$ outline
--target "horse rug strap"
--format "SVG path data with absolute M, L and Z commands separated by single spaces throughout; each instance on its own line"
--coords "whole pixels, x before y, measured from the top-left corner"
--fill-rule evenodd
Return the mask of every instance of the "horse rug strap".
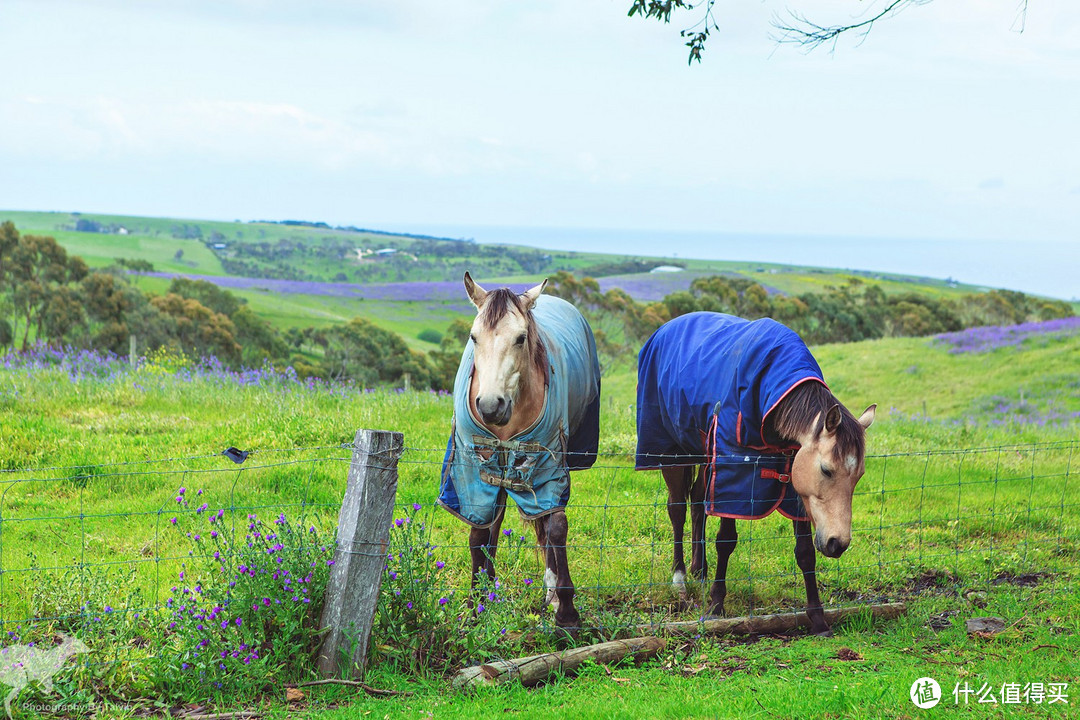
M 530 442 L 509 440 L 505 441 L 481 435 L 472 435 L 472 441 L 480 458 L 488 457 L 479 465 L 479 477 L 483 482 L 517 492 L 532 492 L 532 473 L 537 464 L 538 456 L 549 455 L 555 458 L 562 457 L 562 448 L 555 452 L 537 442 Z
M 558 297 L 542 295 L 533 307 L 533 314 L 548 356 L 547 383 L 542 413 L 533 427 L 503 442 L 477 421 L 467 402 L 473 369 L 473 347 L 471 341 L 466 345 L 455 381 L 453 426 L 443 466 L 438 503 L 473 527 L 487 527 L 501 518 L 507 494 L 525 517 L 536 517 L 567 506 L 570 496 L 570 470 L 589 469 L 595 462 L 599 443 L 600 369 L 591 327 L 574 306 Z

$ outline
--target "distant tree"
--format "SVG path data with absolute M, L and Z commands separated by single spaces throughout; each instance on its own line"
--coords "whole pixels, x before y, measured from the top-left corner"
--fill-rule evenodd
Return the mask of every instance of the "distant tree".
M 236 331 L 234 324 L 228 317 L 208 308 L 197 300 L 172 293 L 151 298 L 151 305 L 162 313 L 170 317 L 175 324 L 172 337 L 186 353 L 196 356 L 213 355 L 228 364 L 239 364 L 241 357 L 241 348 L 235 339 Z
M 169 287 L 168 292 L 182 297 L 196 300 L 206 307 L 218 313 L 231 317 L 238 311 L 244 301 L 226 290 L 210 282 L 203 280 L 194 280 L 186 278 L 174 278 Z
M 352 380 L 365 386 L 400 382 L 407 372 L 414 387 L 431 387 L 431 368 L 425 355 L 410 350 L 403 339 L 395 333 L 378 327 L 368 320 L 361 318 L 355 318 L 345 325 L 332 327 L 326 331 L 327 347 L 324 358 L 324 363 L 330 377 Z
M 244 365 L 250 367 L 259 367 L 266 361 L 286 358 L 290 349 L 279 332 L 266 321 L 260 318 L 248 307 L 244 305 L 237 309 L 230 317 L 236 329 L 236 339 L 241 347 L 241 360 Z
M 241 348 L 241 361 L 245 366 L 257 367 L 267 360 L 284 359 L 288 354 L 288 347 L 278 331 L 248 308 L 245 300 L 208 281 L 175 278 L 170 285 L 169 292 L 198 302 L 213 311 L 229 318 L 233 322 L 235 339 Z
M 86 322 L 83 302 L 76 286 L 68 285 L 61 285 L 52 289 L 49 293 L 41 315 L 39 338 L 47 338 L 53 341 L 61 341 L 76 331 L 84 327 Z
M 441 342 L 443 335 L 436 330 L 430 328 L 426 328 L 416 335 L 421 341 L 437 344 Z
M 452 391 L 460 360 L 471 330 L 471 322 L 461 318 L 456 318 L 441 337 L 439 349 L 429 352 L 432 368 L 432 387 L 443 390 Z
M 6 221 L 0 225 L 0 294 L 4 291 L 10 269 L 11 255 L 18 243 L 20 235 L 12 221 Z
M 95 221 L 84 218 L 81 218 L 76 221 L 75 230 L 79 232 L 85 232 L 98 233 L 102 231 L 102 227 L 101 224 Z
M 71 282 L 77 282 L 87 275 L 88 269 L 84 261 L 78 256 L 68 257 L 66 250 L 50 236 L 22 235 L 10 253 L 10 278 L 12 285 L 11 301 L 17 317 L 23 320 L 23 331 L 22 347 L 28 349 L 31 329 L 35 329 L 37 338 L 45 340 L 45 311 L 53 295 L 59 287 Z

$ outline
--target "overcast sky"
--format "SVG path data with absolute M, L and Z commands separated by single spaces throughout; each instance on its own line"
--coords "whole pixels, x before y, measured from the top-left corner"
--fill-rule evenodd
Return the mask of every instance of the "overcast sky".
M 772 15 L 795 9 L 824 24 L 847 20 L 868 3 L 854 0 L 744 0 L 717 4 L 721 32 L 709 41 L 702 64 L 690 66 L 678 30 L 694 21 L 687 16 L 667 26 L 626 16 L 631 0 L 394 0 L 390 2 L 235 0 L 206 1 L 4 0 L 0 5 L 0 208 L 97 212 L 219 219 L 305 219 L 372 227 L 410 227 L 423 225 L 588 227 L 887 237 L 1079 241 L 1080 206 L 1080 3 L 1033 0 L 1023 33 L 1018 32 L 1017 0 L 939 0 L 882 23 L 861 43 L 842 39 L 834 51 L 804 52 L 770 40 Z

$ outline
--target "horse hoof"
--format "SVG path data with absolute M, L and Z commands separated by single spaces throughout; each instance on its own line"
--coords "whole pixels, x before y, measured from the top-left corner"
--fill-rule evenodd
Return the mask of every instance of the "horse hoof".
M 557 620 L 553 633 L 556 644 L 570 644 L 576 641 L 579 636 L 581 631 L 579 619 L 574 619 L 561 622 Z
M 819 629 L 812 629 L 812 633 L 817 636 L 822 637 L 833 637 L 834 633 L 833 633 L 832 629 L 826 626 L 826 627 Z

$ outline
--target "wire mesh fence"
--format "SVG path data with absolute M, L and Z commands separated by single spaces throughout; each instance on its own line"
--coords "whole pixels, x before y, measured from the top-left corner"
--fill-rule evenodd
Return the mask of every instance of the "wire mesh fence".
M 33 637 L 35 627 L 52 631 L 112 620 L 169 625 L 179 604 L 195 601 L 194 589 L 212 580 L 195 568 L 218 567 L 225 582 L 254 575 L 246 560 L 261 552 L 272 571 L 276 558 L 289 557 L 314 566 L 332 556 L 332 540 L 352 451 L 344 445 L 256 451 L 240 464 L 222 454 L 152 459 L 119 464 L 32 468 L 0 472 L 0 628 L 4 646 Z M 929 592 L 952 596 L 1005 584 L 1048 593 L 1071 591 L 1080 530 L 1074 465 L 1080 441 L 954 450 L 925 450 L 867 456 L 865 475 L 854 492 L 851 548 L 838 560 L 818 559 L 817 572 L 825 606 L 893 600 Z M 629 453 L 602 454 L 593 469 L 574 474 L 569 519 L 568 559 L 584 627 L 606 636 L 665 620 L 698 618 L 707 609 L 708 582 L 691 583 L 689 602 L 672 589 L 672 535 L 667 513 L 667 493 L 659 471 L 636 472 Z M 500 531 L 495 583 L 472 592 L 467 525 L 435 506 L 444 448 L 406 447 L 399 463 L 398 496 L 387 559 L 383 605 L 414 602 L 421 589 L 435 606 L 494 616 L 491 632 L 549 630 L 553 620 L 543 586 L 544 563 L 529 525 L 509 508 Z M 795 563 L 791 522 L 774 513 L 764 520 L 738 522 L 739 540 L 727 571 L 727 613 L 744 615 L 804 607 L 802 575 Z M 317 593 L 275 577 L 276 595 L 267 590 L 265 604 L 317 602 Z M 706 550 L 710 569 L 715 565 L 714 538 L 719 522 L 708 522 Z M 132 653 L 154 654 L 133 640 Z

